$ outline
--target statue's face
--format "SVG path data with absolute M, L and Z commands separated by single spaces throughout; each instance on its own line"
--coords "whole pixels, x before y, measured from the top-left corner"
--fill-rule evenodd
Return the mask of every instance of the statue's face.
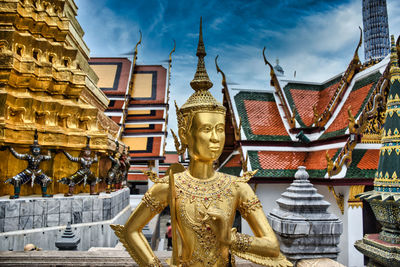
M 40 147 L 33 147 L 32 149 L 32 153 L 34 156 L 38 156 L 39 155 L 41 150 L 40 151 Z
M 87 149 L 85 150 L 84 151 L 84 155 L 85 157 L 89 157 L 91 153 L 91 150 Z
M 194 115 L 191 127 L 189 131 L 186 136 L 189 153 L 192 159 L 196 160 L 205 161 L 213 161 L 219 158 L 222 152 L 224 146 L 225 140 L 225 117 L 222 113 L 203 112 L 199 112 Z

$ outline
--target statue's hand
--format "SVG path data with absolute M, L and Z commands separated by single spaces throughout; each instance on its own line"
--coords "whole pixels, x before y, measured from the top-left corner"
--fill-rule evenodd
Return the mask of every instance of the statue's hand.
M 208 226 L 209 226 L 218 239 L 218 241 L 225 245 L 229 246 L 231 243 L 231 230 L 228 224 L 228 218 L 226 218 L 226 212 L 218 208 L 214 207 L 210 207 L 209 209 L 204 212 L 200 212 L 200 213 L 203 217 L 202 221 Z

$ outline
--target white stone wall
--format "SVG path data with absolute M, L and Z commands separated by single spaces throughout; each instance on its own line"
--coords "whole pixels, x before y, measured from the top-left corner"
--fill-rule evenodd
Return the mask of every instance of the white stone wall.
M 55 246 L 56 239 L 62 234 L 66 226 L 67 220 L 63 220 L 64 215 L 63 210 L 67 210 L 67 214 L 70 222 L 72 216 L 72 228 L 75 233 L 81 239 L 77 249 L 80 250 L 87 250 L 91 247 L 113 247 L 117 244 L 118 240 L 109 224 L 124 224 L 131 213 L 131 207 L 129 203 L 129 189 L 126 188 L 112 193 L 98 196 L 84 196 L 80 195 L 71 197 L 67 200 L 70 204 L 66 205 L 64 197 L 49 199 L 38 198 L 34 199 L 24 199 L 7 201 L 1 200 L 5 206 L 5 222 L 9 218 L 16 221 L 16 225 L 10 225 L 3 228 L 10 229 L 9 231 L 0 233 L 0 251 L 21 251 L 26 244 L 32 243 L 44 250 L 58 250 Z M 30 228 L 20 228 L 21 224 L 21 218 L 31 217 L 32 222 Z M 40 227 L 36 225 L 37 221 L 40 216 L 45 221 Z M 38 203 L 40 203 L 41 211 L 42 215 L 35 218 L 35 214 L 39 209 Z M 92 216 L 85 222 L 85 213 L 90 213 Z M 31 206 L 31 210 L 26 208 Z M 53 221 L 48 219 L 53 217 Z

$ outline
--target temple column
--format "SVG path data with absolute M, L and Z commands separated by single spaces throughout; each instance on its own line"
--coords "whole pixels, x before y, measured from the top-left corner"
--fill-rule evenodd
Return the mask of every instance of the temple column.
M 353 245 L 357 240 L 363 239 L 363 222 L 362 205 L 357 207 L 349 207 L 347 210 L 348 227 L 347 228 L 348 244 L 347 248 L 349 257 L 348 258 L 348 267 L 359 267 L 364 266 L 364 259 L 363 254 L 358 251 Z

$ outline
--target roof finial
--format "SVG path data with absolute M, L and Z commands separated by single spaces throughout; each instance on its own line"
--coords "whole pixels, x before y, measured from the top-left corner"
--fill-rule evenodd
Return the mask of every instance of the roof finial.
M 191 87 L 196 91 L 202 90 L 206 90 L 210 89 L 213 85 L 209 78 L 205 67 L 204 58 L 206 55 L 202 32 L 202 19 L 200 16 L 200 22 L 199 39 L 196 56 L 198 57 L 198 61 L 196 73 L 195 72 L 194 78 L 190 83 Z
M 390 71 L 392 79 L 393 77 L 394 76 L 398 76 L 396 77 L 398 80 L 400 73 L 400 71 L 398 63 L 398 56 L 396 44 L 394 39 L 394 35 L 391 35 L 391 49 L 390 62 L 391 66 Z

